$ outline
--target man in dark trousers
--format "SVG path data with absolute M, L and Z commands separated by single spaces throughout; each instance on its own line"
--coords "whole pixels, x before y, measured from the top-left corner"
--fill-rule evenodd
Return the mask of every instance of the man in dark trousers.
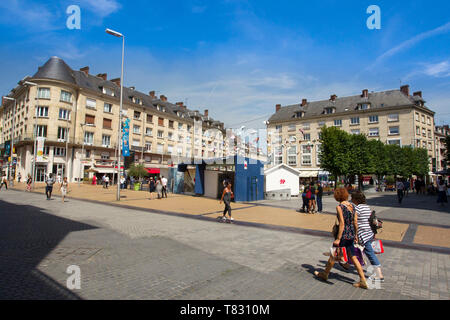
M 318 208 L 318 212 L 321 213 L 323 208 L 322 207 L 322 202 L 323 190 L 322 183 L 320 182 L 318 182 L 317 193 L 317 200 L 316 198 Z

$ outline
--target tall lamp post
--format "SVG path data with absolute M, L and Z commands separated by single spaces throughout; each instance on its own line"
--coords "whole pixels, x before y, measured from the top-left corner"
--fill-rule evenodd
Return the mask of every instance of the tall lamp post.
M 11 142 L 10 149 L 10 160 L 8 166 L 8 181 L 10 181 L 10 185 L 14 187 L 14 177 L 11 176 L 12 165 L 13 159 L 14 150 L 14 146 L 15 120 L 16 100 L 17 99 L 13 98 L 5 96 L 6 97 L 2 97 L 7 100 L 14 101 L 13 111 L 12 126 Z
M 114 31 L 110 29 L 106 29 L 105 32 L 109 34 L 122 39 L 122 57 L 121 72 L 120 95 L 120 108 L 119 115 L 118 136 L 118 140 L 117 145 L 118 145 L 117 178 L 117 201 L 120 201 L 120 188 L 121 156 L 122 156 L 121 149 L 122 127 L 121 129 L 122 122 L 122 118 L 123 96 L 123 84 L 124 62 L 124 44 L 125 36 L 118 32 Z
M 32 173 L 32 186 L 34 190 L 36 177 L 36 172 L 37 144 L 37 119 L 38 113 L 37 115 L 39 96 L 39 88 L 37 84 L 32 82 L 26 81 L 22 83 L 25 85 L 32 86 L 36 86 L 36 95 L 35 99 L 36 103 L 35 102 L 34 127 L 33 136 L 34 150 L 33 154 Z
M 80 125 L 82 129 L 82 133 L 83 137 L 82 138 L 83 140 L 82 145 L 82 149 L 80 159 L 80 169 L 79 174 L 78 185 L 80 188 L 80 182 L 82 178 L 83 174 L 83 163 L 84 151 L 85 137 L 84 126 L 88 125 L 85 123 L 80 124 Z

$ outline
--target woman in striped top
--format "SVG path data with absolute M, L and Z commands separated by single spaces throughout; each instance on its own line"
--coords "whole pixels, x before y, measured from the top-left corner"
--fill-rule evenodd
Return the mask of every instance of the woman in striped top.
M 370 207 L 366 203 L 366 199 L 364 195 L 361 191 L 357 191 L 352 194 L 352 198 L 351 200 L 356 206 L 358 233 L 357 235 L 359 244 L 364 247 L 364 252 L 368 258 L 371 264 L 375 269 L 376 277 L 369 277 L 369 279 L 384 282 L 384 278 L 381 271 L 381 265 L 378 259 L 373 250 L 372 243 L 374 241 L 375 235 L 372 230 L 370 226 L 369 220 L 371 215 L 371 211 Z

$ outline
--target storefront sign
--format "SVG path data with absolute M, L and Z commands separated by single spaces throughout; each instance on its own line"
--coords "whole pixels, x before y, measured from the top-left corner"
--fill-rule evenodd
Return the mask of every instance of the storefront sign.
M 44 153 L 44 148 L 45 138 L 43 137 L 38 137 L 36 138 L 37 144 L 37 149 L 36 158 L 36 162 L 40 162 L 44 161 L 43 155 Z

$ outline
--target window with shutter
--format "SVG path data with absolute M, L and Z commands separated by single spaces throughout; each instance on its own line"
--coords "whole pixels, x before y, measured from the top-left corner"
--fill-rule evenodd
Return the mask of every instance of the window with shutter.
M 86 114 L 85 117 L 85 124 L 94 125 L 95 123 L 95 116 L 89 115 Z
M 162 118 L 158 118 L 158 125 L 160 126 L 164 126 L 164 119 Z
M 105 119 L 104 117 L 103 122 L 103 128 L 107 129 L 111 129 L 112 127 L 112 120 L 110 119 Z

